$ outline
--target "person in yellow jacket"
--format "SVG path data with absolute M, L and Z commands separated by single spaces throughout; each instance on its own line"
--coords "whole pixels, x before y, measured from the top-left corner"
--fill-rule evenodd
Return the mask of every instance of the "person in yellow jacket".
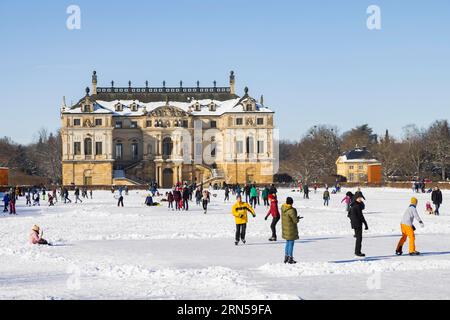
M 248 212 L 250 212 L 254 218 L 256 215 L 254 209 L 247 203 L 242 201 L 242 197 L 239 195 L 237 198 L 237 202 L 233 205 L 232 209 L 232 213 L 235 218 L 236 226 L 236 232 L 235 245 L 238 246 L 240 239 L 245 245 L 246 241 L 245 238 L 246 234 L 246 230 L 248 219 Z
M 416 250 L 415 243 L 415 233 L 414 235 L 415 228 L 413 224 L 415 219 L 420 223 L 421 227 L 424 227 L 424 223 L 418 214 L 416 207 L 417 207 L 418 202 L 417 198 L 412 198 L 411 203 L 409 207 L 404 214 L 401 223 L 402 238 L 400 240 L 397 247 L 396 252 L 397 255 L 402 255 L 403 253 L 402 248 L 408 237 L 409 239 L 409 254 L 412 256 L 417 256 L 421 254 Z

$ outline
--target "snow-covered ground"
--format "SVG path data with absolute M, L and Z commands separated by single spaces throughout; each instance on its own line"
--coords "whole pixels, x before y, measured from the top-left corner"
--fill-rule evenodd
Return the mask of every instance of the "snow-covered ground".
M 288 190 L 281 190 L 278 197 L 282 200 L 291 195 L 303 219 L 299 226 L 301 237 L 296 243 L 294 252 L 298 265 L 284 265 L 284 241 L 273 243 L 266 241 L 270 236 L 270 221 L 264 221 L 266 208 L 256 207 L 257 219 L 250 218 L 246 245 L 234 246 L 234 219 L 231 215 L 231 203 L 224 204 L 221 190 L 213 198 L 207 216 L 192 202 L 190 212 L 169 212 L 166 207 L 148 208 L 143 205 L 146 193 L 133 191 L 125 199 L 125 208 L 118 208 L 111 192 L 94 192 L 94 199 L 80 204 L 57 204 L 54 208 L 45 206 L 26 208 L 22 198 L 18 204 L 18 217 L 0 215 L 0 299 L 450 299 L 450 204 L 450 192 L 444 191 L 444 202 L 440 217 L 425 215 L 424 208 L 431 195 L 418 195 L 420 212 L 426 228 L 417 230 L 417 249 L 423 253 L 422 257 L 394 256 L 394 250 L 399 239 L 400 219 L 413 194 L 411 190 L 383 189 L 366 189 L 366 216 L 370 230 L 364 233 L 363 248 L 368 257 L 363 260 L 354 258 L 354 240 L 344 206 L 340 202 L 343 195 L 333 195 L 329 209 L 322 206 L 322 189 L 317 194 L 311 193 L 311 200 L 303 200 L 302 195 Z M 44 229 L 44 236 L 57 245 L 51 247 L 39 247 L 28 244 L 30 229 L 36 223 Z

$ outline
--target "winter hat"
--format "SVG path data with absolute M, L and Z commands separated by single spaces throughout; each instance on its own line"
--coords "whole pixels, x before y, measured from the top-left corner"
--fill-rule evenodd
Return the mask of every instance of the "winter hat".
M 32 229 L 32 231 L 40 232 L 38 231 L 40 231 L 40 227 L 36 225 L 34 225 Z
M 411 199 L 411 205 L 412 205 L 416 206 L 418 203 L 418 199 L 414 197 Z
M 288 197 L 286 201 L 286 204 L 291 205 L 293 204 L 293 199 L 290 197 Z

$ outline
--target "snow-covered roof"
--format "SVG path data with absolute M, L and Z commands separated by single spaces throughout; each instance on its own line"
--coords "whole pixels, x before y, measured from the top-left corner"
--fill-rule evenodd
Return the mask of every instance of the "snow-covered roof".
M 228 113 L 244 113 L 244 107 L 241 103 L 241 99 L 236 99 L 221 101 L 208 99 L 204 100 L 195 100 L 188 102 L 179 102 L 175 101 L 163 102 L 150 102 L 144 103 L 137 100 L 118 100 L 108 101 L 96 100 L 94 103 L 94 114 L 111 114 L 114 116 L 141 116 L 145 115 L 145 112 L 151 112 L 159 108 L 166 107 L 174 107 L 179 109 L 194 116 L 219 116 Z M 65 114 L 83 114 L 81 104 L 77 104 L 73 109 L 67 108 L 61 112 Z M 256 103 L 256 112 L 267 113 L 272 113 L 274 112 L 258 103 Z M 116 111 L 116 107 L 118 104 L 122 104 L 122 111 Z M 211 103 L 215 103 L 215 111 L 211 111 L 210 108 Z M 200 111 L 195 111 L 195 105 L 200 104 Z M 131 107 L 134 103 L 137 107 L 136 111 L 132 111 Z
M 380 161 L 376 159 L 348 159 L 346 155 L 339 157 L 339 159 L 338 161 L 342 163 L 380 163 Z

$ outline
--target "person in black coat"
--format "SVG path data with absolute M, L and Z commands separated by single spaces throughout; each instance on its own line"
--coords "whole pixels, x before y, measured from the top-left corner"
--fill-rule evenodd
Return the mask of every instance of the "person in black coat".
M 365 208 L 362 196 L 356 197 L 355 201 L 352 203 L 349 215 L 351 222 L 351 226 L 353 230 L 354 228 L 356 240 L 355 249 L 355 255 L 359 257 L 363 257 L 366 255 L 361 252 L 362 244 L 363 225 L 365 226 L 365 230 L 368 230 L 368 225 L 364 217 L 363 212 Z
M 439 210 L 443 200 L 442 198 L 442 194 L 441 190 L 437 187 L 435 187 L 433 191 L 431 196 L 433 204 L 435 205 L 435 215 L 440 215 Z

